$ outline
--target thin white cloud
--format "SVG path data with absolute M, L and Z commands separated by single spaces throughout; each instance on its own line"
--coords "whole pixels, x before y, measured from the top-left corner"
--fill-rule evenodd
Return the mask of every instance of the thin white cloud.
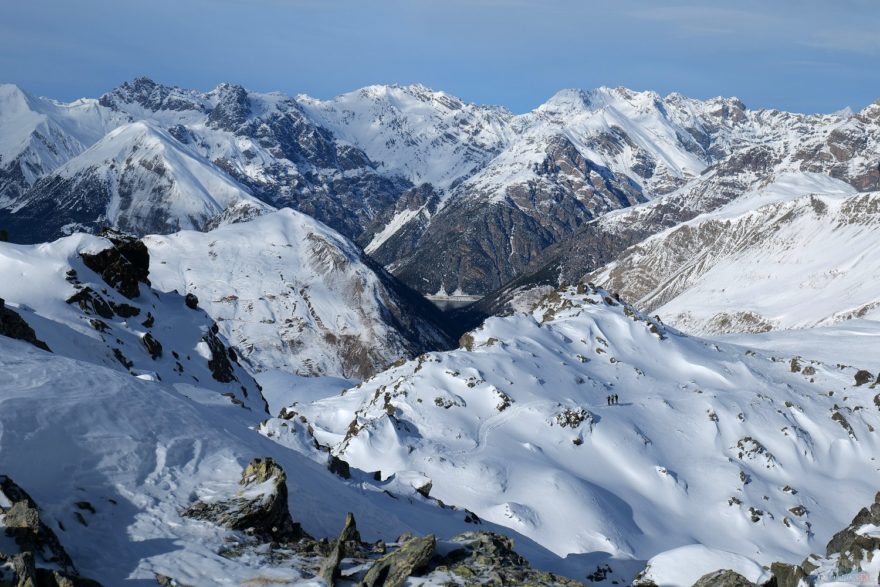
M 833 51 L 839 51 L 869 55 L 880 55 L 880 29 L 871 31 L 861 31 L 847 30 L 825 31 L 814 34 L 811 39 L 803 41 L 804 45 L 815 48 Z
M 628 13 L 633 18 L 669 24 L 679 32 L 694 35 L 740 34 L 746 30 L 756 30 L 772 28 L 777 23 L 778 17 L 747 10 L 720 6 L 711 6 L 678 5 L 674 6 L 653 6 L 631 11 Z

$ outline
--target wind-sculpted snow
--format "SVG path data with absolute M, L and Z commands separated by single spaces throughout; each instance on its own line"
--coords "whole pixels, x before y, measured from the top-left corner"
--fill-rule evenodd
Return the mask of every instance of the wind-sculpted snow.
M 876 431 L 880 424 L 872 381 L 856 387 L 855 368 L 833 367 L 803 358 L 772 355 L 690 337 L 645 316 L 603 291 L 580 286 L 554 292 L 531 312 L 490 319 L 481 328 L 464 336 L 459 350 L 428 354 L 378 375 L 336 397 L 291 407 L 305 418 L 319 442 L 357 469 L 410 478 L 415 487 L 430 482 L 430 495 L 522 533 L 557 553 L 608 553 L 612 569 L 630 560 L 645 560 L 670 549 L 694 544 L 762 565 L 774 560 L 798 561 L 821 546 L 876 492 L 880 478 L 872 458 L 879 447 Z
M 255 432 L 262 415 L 217 400 L 216 394 L 198 386 L 167 381 L 142 381 L 116 369 L 40 351 L 24 342 L 0 338 L 0 470 L 26 489 L 39 506 L 41 520 L 53 529 L 80 573 L 110 587 L 130 582 L 154 585 L 158 574 L 189 585 L 318 584 L 312 572 L 305 572 L 299 554 L 253 542 L 246 534 L 181 515 L 197 500 L 211 503 L 237 492 L 243 467 L 254 459 L 270 457 L 285 470 L 290 513 L 305 531 L 316 537 L 336 537 L 348 511 L 354 513 L 364 540 L 394 542 L 401 533 L 434 534 L 441 540 L 469 530 L 504 531 L 491 523 L 466 523 L 464 511 L 438 507 L 409 489 L 391 497 L 387 491 L 406 488 L 363 480 L 347 483 L 326 469 L 327 455 L 314 449 L 305 457 Z M 517 550 L 542 567 L 580 577 L 585 562 L 559 559 L 524 537 L 508 531 L 516 540 Z M 0 491 L 0 506 L 10 506 Z
M 876 228 L 880 223 L 880 196 L 876 193 L 858 193 L 852 186 L 819 174 L 783 174 L 770 184 L 716 210 L 669 229 L 623 252 L 617 261 L 592 275 L 591 279 L 623 295 L 648 312 L 657 312 L 667 321 L 690 333 L 715 334 L 824 326 L 852 319 L 877 319 L 880 302 L 880 290 L 877 286 L 880 266 L 872 252 L 880 243 Z
M 186 231 L 167 236 L 149 236 L 144 239 L 152 256 L 151 278 L 158 289 L 193 293 L 255 370 L 282 369 L 302 375 L 322 375 L 366 377 L 400 359 L 407 358 L 433 348 L 448 346 L 446 336 L 433 319 L 438 312 L 425 301 L 405 298 L 392 279 L 368 265 L 359 249 L 336 232 L 303 214 L 286 209 L 243 223 L 225 226 L 206 233 Z

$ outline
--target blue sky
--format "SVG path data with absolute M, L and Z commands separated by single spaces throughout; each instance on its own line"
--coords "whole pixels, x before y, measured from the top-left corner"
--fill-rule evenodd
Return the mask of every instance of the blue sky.
M 880 0 L 740 0 L 736 2 L 636 0 L 280 0 L 6 0 L 0 3 L 0 82 L 15 82 L 33 93 L 64 99 L 98 95 L 134 76 L 145 75 L 165 83 L 207 90 L 222 81 L 238 82 L 251 89 L 328 97 L 372 83 L 423 83 L 476 102 L 502 104 L 519 113 L 535 107 L 561 88 L 623 85 L 635 89 L 653 89 L 661 93 L 676 91 L 699 98 L 736 94 L 751 107 L 769 107 L 808 112 L 830 112 L 846 106 L 860 108 L 880 97 Z

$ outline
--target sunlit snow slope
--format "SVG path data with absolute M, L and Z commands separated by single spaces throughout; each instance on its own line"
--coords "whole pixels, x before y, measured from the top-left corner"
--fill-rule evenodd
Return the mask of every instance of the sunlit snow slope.
M 431 319 L 437 311 L 425 301 L 404 293 L 400 285 L 364 257 L 360 250 L 345 238 L 312 218 L 288 208 L 250 221 L 226 226 L 207 232 L 184 231 L 168 236 L 149 236 L 144 239 L 152 256 L 151 278 L 158 289 L 194 293 L 222 330 L 257 370 L 282 369 L 303 375 L 368 376 L 400 359 L 448 344 L 446 336 Z
M 874 459 L 880 444 L 875 431 L 880 425 L 872 385 L 854 386 L 855 370 L 753 351 L 685 336 L 615 300 L 607 292 L 580 287 L 551 294 L 533 312 L 488 320 L 485 325 L 462 339 L 463 348 L 448 353 L 430 353 L 379 375 L 335 398 L 292 406 L 314 429 L 317 439 L 355 467 L 388 475 L 426 476 L 432 482 L 431 495 L 526 535 L 559 554 L 604 552 L 617 559 L 647 559 L 675 547 L 696 544 L 762 564 L 775 560 L 797 560 L 821 547 L 876 491 L 880 478 Z M 611 393 L 619 396 L 618 405 L 607 405 Z
M 763 187 L 717 210 L 667 230 L 625 251 L 616 262 L 590 276 L 594 281 L 634 301 L 635 305 L 689 332 L 708 334 L 750 332 L 829 325 L 856 318 L 877 319 L 880 315 L 880 262 L 872 253 L 880 244 L 880 196 L 877 192 L 858 193 L 848 185 L 819 174 L 783 174 Z

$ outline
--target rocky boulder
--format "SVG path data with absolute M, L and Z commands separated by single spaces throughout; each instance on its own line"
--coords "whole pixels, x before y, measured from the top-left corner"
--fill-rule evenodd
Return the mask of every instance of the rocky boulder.
M 377 560 L 371 567 L 361 583 L 361 587 L 401 587 L 408 577 L 425 568 L 433 556 L 436 545 L 436 539 L 432 534 L 424 537 L 414 537 L 401 544 L 398 549 Z
M 239 530 L 263 539 L 281 542 L 295 541 L 305 536 L 299 525 L 293 522 L 288 507 L 288 496 L 285 471 L 271 458 L 261 459 L 257 458 L 251 461 L 243 471 L 240 483 L 241 489 L 231 498 L 219 501 L 196 501 L 181 514 L 188 517 L 212 522 L 234 530 Z
M 754 587 L 755 584 L 747 580 L 746 578 L 732 570 L 721 570 L 708 573 L 700 578 L 692 587 Z

